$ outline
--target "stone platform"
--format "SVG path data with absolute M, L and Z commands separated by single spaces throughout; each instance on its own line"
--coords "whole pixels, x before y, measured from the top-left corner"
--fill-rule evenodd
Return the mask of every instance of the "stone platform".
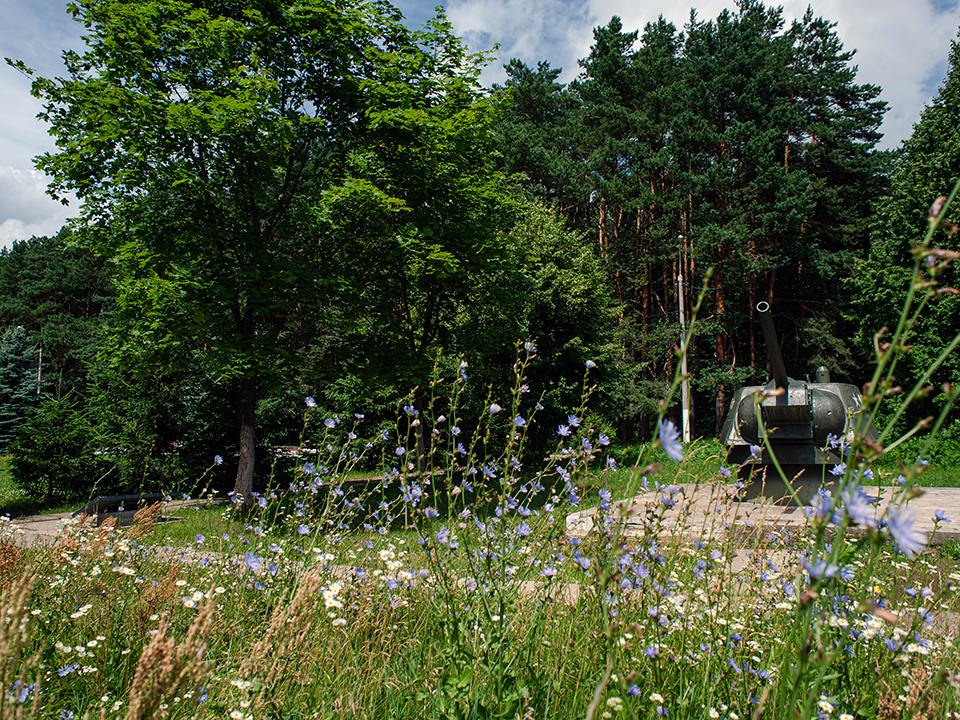
M 788 532 L 802 529 L 809 523 L 803 508 L 782 502 L 778 504 L 764 498 L 742 499 L 733 484 L 678 484 L 640 494 L 633 498 L 610 504 L 614 521 L 623 523 L 623 532 L 627 537 L 650 533 L 660 536 L 675 536 L 679 539 L 706 541 L 726 536 L 732 531 L 738 535 L 766 536 L 774 532 Z M 916 515 L 915 525 L 926 533 L 931 545 L 960 540 L 960 488 L 922 488 L 923 494 L 910 500 L 908 506 Z M 598 519 L 598 506 L 569 514 L 566 519 L 567 536 L 584 537 Z M 883 518 L 891 501 L 899 505 L 903 500 L 903 489 L 886 487 L 866 487 L 866 494 L 876 499 L 875 510 L 877 520 Z M 952 522 L 934 522 L 937 510 L 945 514 Z

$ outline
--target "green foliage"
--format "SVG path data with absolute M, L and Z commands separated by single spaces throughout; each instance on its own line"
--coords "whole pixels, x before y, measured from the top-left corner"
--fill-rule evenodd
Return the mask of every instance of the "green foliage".
M 67 78 L 34 82 L 60 150 L 41 157 L 38 165 L 52 176 L 52 194 L 73 190 L 82 201 L 82 242 L 113 262 L 121 295 L 116 326 L 125 333 L 110 349 L 113 363 L 143 372 L 164 368 L 170 358 L 198 361 L 215 377 L 239 380 L 237 493 L 249 498 L 253 476 L 259 394 L 289 386 L 289 375 L 299 371 L 309 345 L 337 334 L 339 322 L 365 323 L 385 354 L 412 380 L 421 377 L 459 274 L 478 270 L 495 254 L 496 216 L 504 204 L 501 177 L 490 171 L 485 137 L 496 109 L 476 83 L 483 57 L 468 56 L 441 16 L 421 33 L 409 33 L 394 8 L 376 2 L 355 7 L 324 0 L 291 6 L 274 0 L 243 9 L 230 2 L 79 0 L 70 10 L 87 28 L 85 53 L 66 52 Z M 391 366 L 376 358 L 377 370 Z
M 853 329 L 843 315 L 851 293 L 841 287 L 854 257 L 864 249 L 863 227 L 883 181 L 883 155 L 873 152 L 885 104 L 876 100 L 880 88 L 857 84 L 850 52 L 844 52 L 831 24 L 809 12 L 787 27 L 781 10 L 746 0 L 710 21 L 692 15 L 683 34 L 663 18 L 639 31 L 626 31 L 617 17 L 594 31 L 594 43 L 577 79 L 565 88 L 556 83 L 557 73 L 544 64 L 534 70 L 512 60 L 506 89 L 512 102 L 497 136 L 506 170 L 526 172 L 529 191 L 554 199 L 570 224 L 586 233 L 604 267 L 611 293 L 622 308 L 618 332 L 624 381 L 617 392 L 624 436 L 643 434 L 652 415 L 675 368 L 679 273 L 688 313 L 711 267 L 703 314 L 708 317 L 690 350 L 691 375 L 706 378 L 697 394 L 699 408 L 716 400 L 717 413 L 697 411 L 702 423 L 719 426 L 725 397 L 745 375 L 764 372 L 754 308 L 759 299 L 773 299 L 789 371 L 800 378 L 817 362 L 860 377 L 848 338 Z
M 11 327 L 5 329 L 0 340 L 0 449 L 9 449 L 14 439 L 17 429 L 22 422 L 28 410 L 38 402 L 37 349 L 27 338 L 27 331 L 22 327 Z
M 72 243 L 73 236 L 68 230 L 63 230 L 55 236 L 15 242 L 12 247 L 0 250 L 0 325 L 24 326 L 30 341 L 43 347 L 42 377 L 45 387 L 58 395 L 72 391 L 82 395 L 86 393 L 89 368 L 96 352 L 96 345 L 105 315 L 112 308 L 114 292 L 105 263 Z
M 939 198 L 945 198 L 957 179 L 960 160 L 960 43 L 954 41 L 951 46 L 947 79 L 938 94 L 924 110 L 910 138 L 906 140 L 893 168 L 890 193 L 880 200 L 872 230 L 869 257 L 856 262 L 851 284 L 856 291 L 855 318 L 859 322 L 858 341 L 865 348 L 873 348 L 875 334 L 884 328 L 891 332 L 898 327 L 914 264 L 914 248 L 934 221 L 940 206 L 933 207 Z M 952 290 L 942 290 L 920 318 L 908 320 L 912 341 L 898 368 L 897 375 L 902 386 L 909 386 L 921 377 L 960 329 L 960 299 Z M 956 210 L 951 210 L 933 236 L 932 242 L 947 251 L 960 251 L 960 243 L 955 233 Z M 935 414 L 943 404 L 946 396 L 935 391 L 923 402 L 915 403 L 905 419 L 912 423 L 929 414 Z M 955 355 L 948 358 L 929 380 L 934 387 L 957 380 L 960 363 Z M 957 270 L 948 266 L 937 278 L 942 289 L 957 285 Z
M 30 499 L 41 501 L 48 507 L 54 503 L 84 499 L 94 496 L 100 464 L 97 457 L 98 448 L 92 426 L 76 398 L 69 394 L 59 397 L 47 397 L 29 413 L 19 427 L 16 441 L 11 449 L 10 467 L 14 482 Z

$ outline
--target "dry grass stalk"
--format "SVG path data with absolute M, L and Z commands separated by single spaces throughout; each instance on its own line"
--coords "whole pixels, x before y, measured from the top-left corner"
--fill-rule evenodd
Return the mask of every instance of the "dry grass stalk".
M 152 505 L 143 507 L 135 513 L 133 523 L 128 532 L 128 537 L 135 539 L 139 538 L 149 533 L 153 525 L 161 515 L 163 505 L 160 501 Z
M 212 596 L 201 608 L 189 628 L 185 639 L 180 643 L 169 634 L 169 625 L 165 617 L 162 621 L 158 630 L 141 654 L 129 693 L 126 720 L 145 720 L 156 717 L 162 701 L 179 687 L 186 684 L 196 687 L 202 685 L 209 671 L 204 655 L 206 650 L 206 637 L 210 629 L 213 612 L 217 606 Z
M 4 720 L 23 717 L 25 704 L 15 702 L 16 698 L 7 693 L 17 679 L 23 685 L 27 684 L 27 675 L 29 668 L 36 665 L 37 661 L 21 663 L 21 652 L 29 641 L 30 627 L 30 602 L 35 579 L 31 568 L 27 568 L 18 580 L 14 581 L 0 593 L 0 688 L 0 717 Z M 33 692 L 35 707 L 39 693 Z
M 271 614 L 270 624 L 263 636 L 250 651 L 241 667 L 241 678 L 248 679 L 259 676 L 262 680 L 261 687 L 254 707 L 261 707 L 282 666 L 298 652 L 308 645 L 308 636 L 316 617 L 315 606 L 323 580 L 319 572 L 314 571 L 306 574 L 302 577 L 293 596 L 288 603 L 278 605 Z
M 14 545 L 4 542 L 0 544 L 0 590 L 4 590 L 8 583 L 12 583 L 17 565 L 23 553 L 21 549 Z
M 914 666 L 909 676 L 900 676 L 907 681 L 901 694 L 891 687 L 891 682 L 885 679 L 881 681 L 885 689 L 878 697 L 877 720 L 898 720 L 902 718 L 914 718 L 918 720 L 935 720 L 941 716 L 937 711 L 938 704 L 931 701 L 931 694 L 934 689 L 930 683 L 930 675 L 926 668 L 919 664 Z M 892 682 L 896 682 L 901 678 L 897 678 Z

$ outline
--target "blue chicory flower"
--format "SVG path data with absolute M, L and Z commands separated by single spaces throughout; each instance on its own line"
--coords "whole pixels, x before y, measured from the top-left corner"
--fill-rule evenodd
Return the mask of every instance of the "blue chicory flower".
M 672 421 L 663 419 L 660 423 L 659 434 L 659 439 L 661 446 L 664 450 L 669 458 L 677 462 L 682 461 L 684 453 L 679 431 Z
M 916 514 L 904 504 L 890 509 L 887 516 L 887 527 L 899 550 L 911 559 L 925 548 L 927 543 L 927 536 L 923 531 L 916 527 Z

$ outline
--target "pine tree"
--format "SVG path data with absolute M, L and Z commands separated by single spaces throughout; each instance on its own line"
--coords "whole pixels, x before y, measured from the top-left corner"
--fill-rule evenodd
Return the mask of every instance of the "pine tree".
M 622 309 L 618 330 L 623 349 L 622 413 L 626 418 L 653 408 L 674 368 L 673 349 L 677 343 L 677 276 L 683 274 L 686 306 L 690 308 L 707 268 L 714 268 L 692 366 L 702 392 L 716 400 L 716 424 L 723 418 L 725 393 L 750 374 L 763 375 L 766 363 L 753 311 L 759 299 L 774 299 L 789 371 L 801 377 L 815 360 L 838 371 L 851 370 L 849 333 L 840 312 L 850 301 L 842 281 L 866 243 L 864 232 L 872 201 L 883 186 L 882 156 L 874 150 L 885 104 L 875 100 L 880 88 L 856 84 L 856 71 L 830 23 L 811 14 L 785 28 L 782 10 L 755 0 L 740 0 L 736 11 L 724 11 L 713 21 L 699 21 L 694 13 L 682 34 L 662 19 L 647 26 L 642 35 L 624 30 L 618 18 L 595 30 L 595 43 L 570 91 L 577 96 L 578 133 L 570 132 L 563 147 L 589 190 L 566 216 L 591 239 L 607 270 L 608 281 Z

